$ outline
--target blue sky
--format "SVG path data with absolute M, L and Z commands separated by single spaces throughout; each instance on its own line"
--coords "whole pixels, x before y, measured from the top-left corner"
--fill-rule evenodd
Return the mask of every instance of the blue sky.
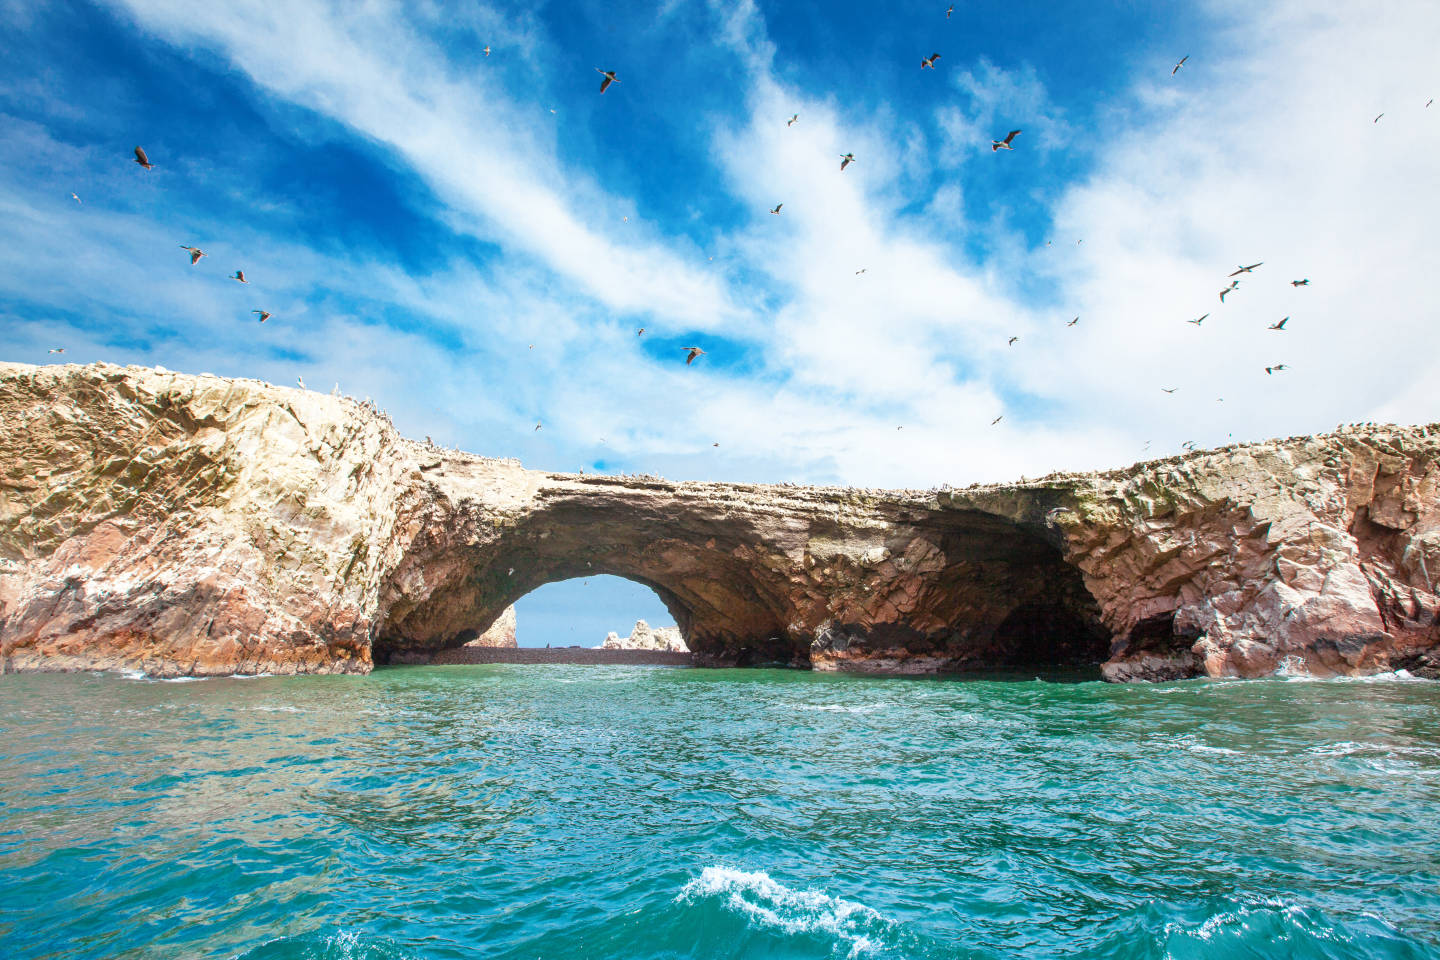
M 652 472 L 669 477 L 924 487 L 1120 465 L 1180 449 L 1328 429 L 1342 421 L 1436 419 L 1437 306 L 1428 275 L 1440 252 L 1440 108 L 1423 105 L 1439 92 L 1440 9 L 1433 4 L 964 2 L 899 4 L 706 2 L 505 4 L 0 0 L 12 37 L 0 69 L 0 205 L 12 241 L 0 247 L 0 357 L 31 362 L 110 360 L 306 384 L 376 399 L 405 433 L 547 469 Z M 1216 295 L 1237 263 L 1266 262 L 1222 305 Z M 988 141 L 1018 127 L 1014 152 L 991 152 Z M 621 81 L 601 97 L 596 67 L 616 70 Z M 156 165 L 146 172 L 129 160 L 138 142 Z M 708 353 L 688 368 L 681 347 L 695 343 Z M 210 254 L 192 269 L 180 243 Z M 250 286 L 224 279 L 241 267 Z

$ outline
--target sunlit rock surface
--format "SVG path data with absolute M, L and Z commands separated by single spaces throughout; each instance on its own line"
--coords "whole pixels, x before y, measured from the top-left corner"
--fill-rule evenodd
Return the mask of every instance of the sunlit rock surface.
M 548 582 L 607 572 L 651 586 L 665 602 L 699 663 L 780 663 L 826 669 L 900 673 L 1102 663 L 1109 679 L 1261 675 L 1280 669 L 1321 675 L 1438 669 L 1434 570 L 1440 571 L 1436 427 L 1383 427 L 1243 445 L 1096 474 L 1058 475 L 1018 484 L 914 492 L 666 481 L 658 478 L 574 476 L 522 469 L 519 463 L 447 451 L 400 437 L 386 419 L 354 400 L 250 381 L 138 368 L 0 364 L 0 662 L 6 670 L 129 668 L 160 674 L 367 671 L 374 662 L 418 658 L 475 640 L 518 598 Z
M 689 652 L 678 627 L 665 627 L 653 628 L 643 619 L 639 619 L 628 636 L 623 638 L 614 632 L 610 632 L 601 645 L 601 649 L 623 649 Z

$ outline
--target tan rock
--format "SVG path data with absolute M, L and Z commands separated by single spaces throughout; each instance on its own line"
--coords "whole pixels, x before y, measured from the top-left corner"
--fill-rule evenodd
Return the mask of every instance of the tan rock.
M 601 649 L 619 649 L 652 650 L 676 652 L 689 652 L 678 627 L 673 626 L 653 628 L 643 619 L 638 619 L 628 637 L 621 638 L 614 632 L 609 633 L 601 645 Z
M 518 598 L 547 582 L 606 572 L 649 585 L 662 598 L 699 663 L 783 663 L 835 670 L 914 672 L 1103 661 L 1109 679 L 1258 675 L 1285 666 L 1318 674 L 1440 669 L 1435 575 L 1440 575 L 1440 446 L 1435 427 L 1382 427 L 1234 446 L 1097 474 L 1055 475 L 1026 483 L 911 492 L 668 481 L 647 477 L 580 476 L 524 470 L 519 463 L 445 451 L 401 438 L 376 410 L 352 400 L 249 381 L 137 368 L 0 364 L 0 669 L 130 668 L 170 674 L 366 671 L 377 660 L 422 658 L 484 635 Z

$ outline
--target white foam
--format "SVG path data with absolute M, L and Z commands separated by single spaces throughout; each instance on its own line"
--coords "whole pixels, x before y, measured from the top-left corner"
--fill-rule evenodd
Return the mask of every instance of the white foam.
M 763 871 L 744 871 L 722 866 L 705 867 L 700 876 L 688 882 L 676 899 L 687 901 L 700 897 L 723 897 L 727 908 L 741 914 L 754 923 L 789 934 L 825 933 L 848 945 L 850 958 L 876 952 L 880 945 L 870 936 L 877 927 L 884 929 L 892 924 L 870 907 L 813 890 L 799 890 L 780 884 Z
M 858 705 L 824 704 L 797 704 L 793 707 L 798 711 L 815 712 L 829 712 L 853 714 L 866 714 L 875 712 L 886 708 L 889 703 L 875 703 Z

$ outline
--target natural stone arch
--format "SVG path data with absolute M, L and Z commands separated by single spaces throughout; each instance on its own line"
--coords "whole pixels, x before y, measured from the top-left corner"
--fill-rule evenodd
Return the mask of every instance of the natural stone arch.
M 410 550 L 399 565 L 374 649 L 377 660 L 415 657 L 459 644 L 524 595 L 547 583 L 606 573 L 648 586 L 666 604 L 698 662 L 733 665 L 773 663 L 841 669 L 931 671 L 1001 666 L 1040 659 L 1041 646 L 1019 657 L 1017 644 L 1035 645 L 1047 626 L 1057 630 L 1054 662 L 1100 662 L 1108 639 L 1078 571 L 1063 560 L 1058 537 L 1045 528 L 975 509 L 908 509 L 835 490 L 819 501 L 808 491 L 800 503 L 757 500 L 752 489 L 711 485 L 698 491 L 675 484 L 553 475 L 523 510 L 499 520 L 464 508 L 431 511 L 417 528 Z

